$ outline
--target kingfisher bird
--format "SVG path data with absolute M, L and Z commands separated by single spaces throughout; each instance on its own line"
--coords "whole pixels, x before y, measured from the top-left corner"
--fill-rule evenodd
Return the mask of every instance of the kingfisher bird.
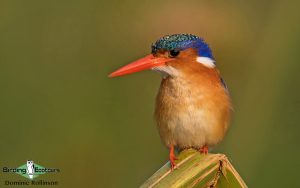
M 197 149 L 200 153 L 207 154 L 209 147 L 214 146 L 222 140 L 229 126 L 232 110 L 231 100 L 228 89 L 218 70 L 211 50 L 207 43 L 200 37 L 190 34 L 175 34 L 164 36 L 152 44 L 152 50 L 151 54 L 122 67 L 109 75 L 109 77 L 114 77 L 149 69 L 159 72 L 162 76 L 160 88 L 156 98 L 155 115 L 158 130 L 162 141 L 169 149 L 169 158 L 172 171 L 176 166 L 176 159 L 175 150 L 180 151 L 184 149 L 192 148 Z

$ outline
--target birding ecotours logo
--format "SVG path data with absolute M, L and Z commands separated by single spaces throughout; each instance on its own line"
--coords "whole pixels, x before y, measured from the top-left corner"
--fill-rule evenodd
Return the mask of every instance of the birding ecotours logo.
M 38 177 L 39 176 L 46 173 L 60 172 L 60 169 L 56 168 L 47 168 L 37 164 L 32 160 L 27 160 L 25 164 L 20 166 L 16 168 L 3 167 L 2 172 L 5 173 L 16 173 L 22 176 L 31 180 Z

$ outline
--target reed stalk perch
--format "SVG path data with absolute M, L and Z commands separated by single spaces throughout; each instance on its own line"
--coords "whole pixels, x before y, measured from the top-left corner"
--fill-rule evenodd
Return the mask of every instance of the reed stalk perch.
M 140 186 L 140 188 L 175 188 L 179 187 L 186 188 L 184 187 L 192 188 L 196 187 L 203 188 L 208 188 L 206 187 L 215 188 L 247 188 L 247 186 L 241 177 L 229 161 L 227 157 L 223 154 L 210 154 L 204 155 L 193 149 L 189 149 L 181 152 L 178 156 L 177 165 L 175 170 L 171 171 L 170 165 L 169 161 Z

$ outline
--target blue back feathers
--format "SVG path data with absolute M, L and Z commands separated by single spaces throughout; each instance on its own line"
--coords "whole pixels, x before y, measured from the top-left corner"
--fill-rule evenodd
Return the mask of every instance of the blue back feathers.
M 153 44 L 152 45 L 152 53 L 156 53 L 159 49 L 171 51 L 169 50 L 180 50 L 178 51 L 184 50 L 189 48 L 193 48 L 198 50 L 198 55 L 202 57 L 207 57 L 213 59 L 214 59 L 211 50 L 208 45 L 203 39 L 194 35 L 190 34 L 175 34 L 171 35 L 168 35 L 163 37 L 158 40 Z

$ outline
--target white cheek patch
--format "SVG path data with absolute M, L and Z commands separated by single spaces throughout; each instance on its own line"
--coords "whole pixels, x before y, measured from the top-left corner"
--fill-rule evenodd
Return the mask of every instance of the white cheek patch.
M 152 70 L 159 72 L 164 77 L 162 78 L 167 78 L 165 77 L 170 76 L 175 77 L 179 75 L 179 71 L 176 69 L 170 66 L 160 66 L 156 67 L 153 67 Z
M 215 66 L 214 62 L 216 62 L 214 60 L 208 57 L 197 57 L 196 61 L 200 63 L 209 68 L 214 68 Z

